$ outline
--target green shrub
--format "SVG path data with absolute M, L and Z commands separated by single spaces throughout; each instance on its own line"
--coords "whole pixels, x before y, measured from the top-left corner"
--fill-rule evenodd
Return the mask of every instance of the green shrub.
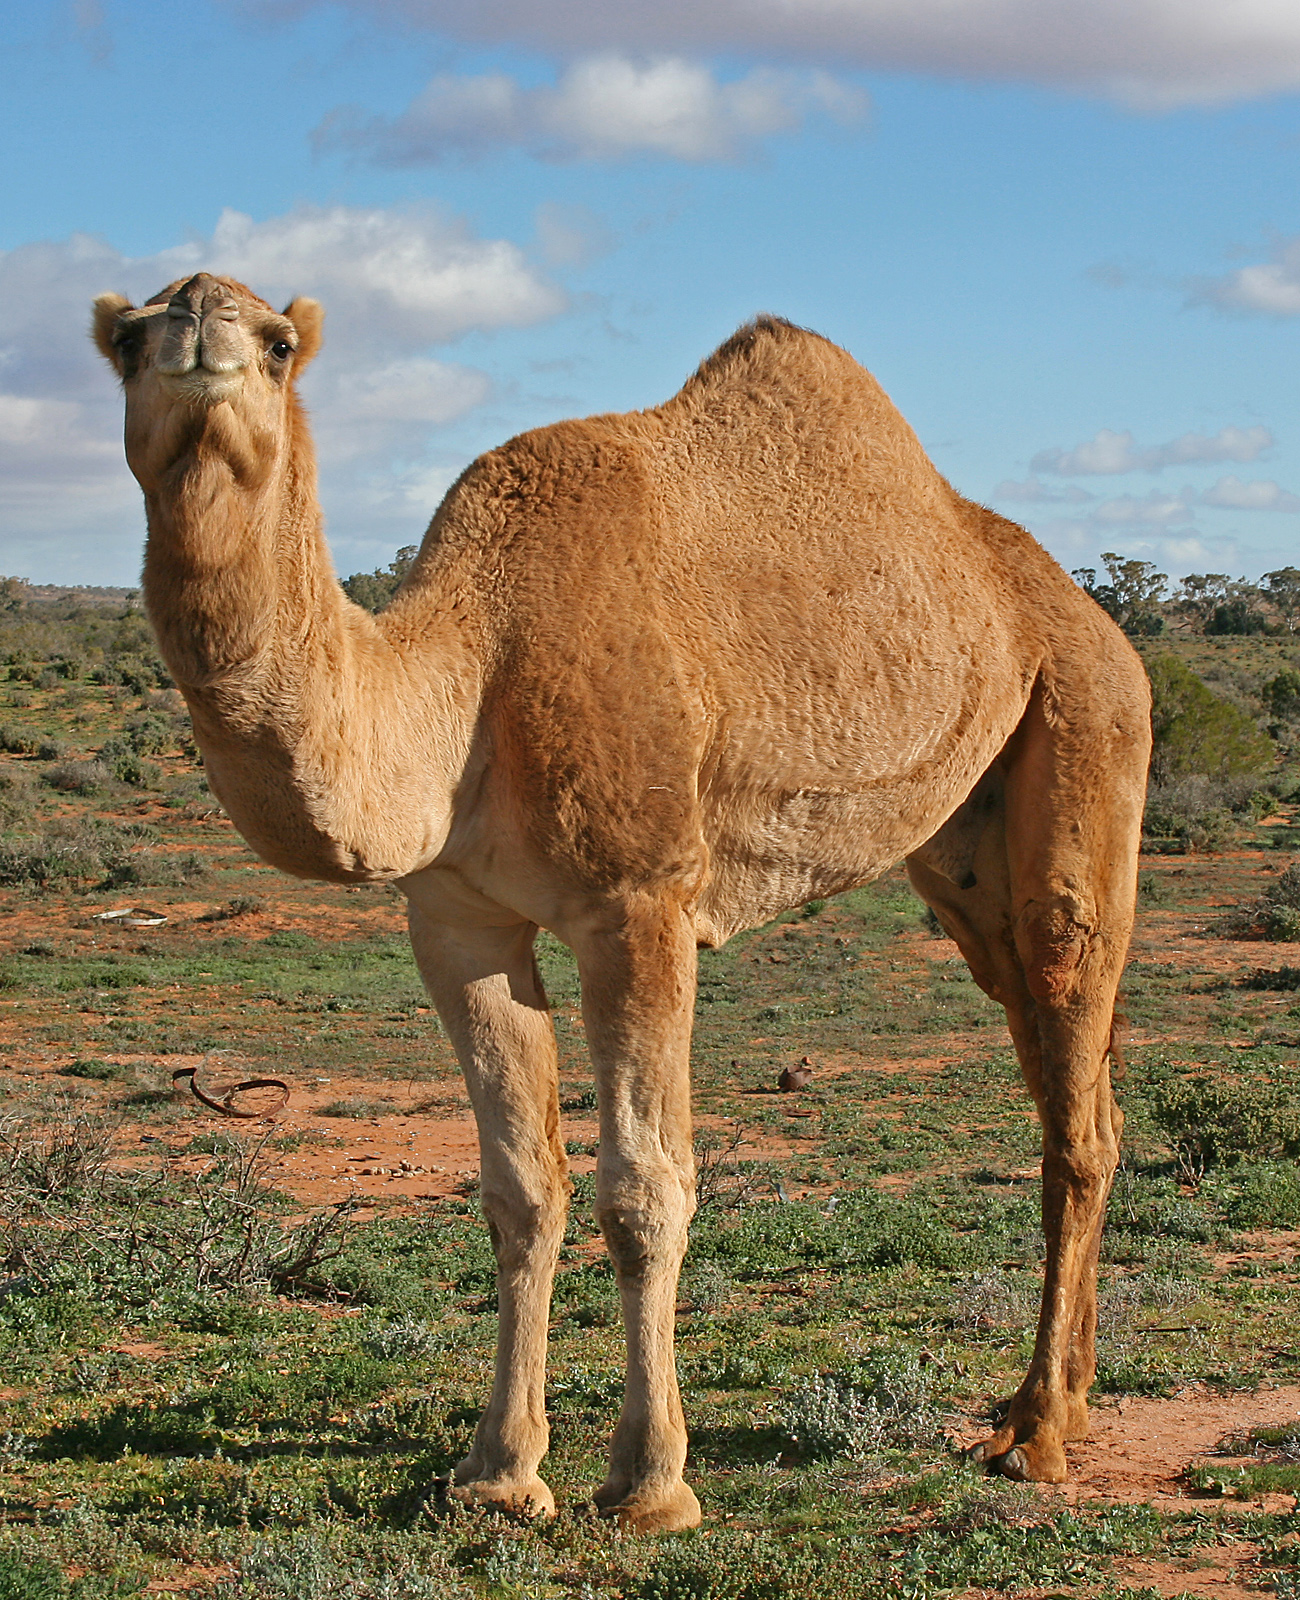
M 333 1101 L 317 1109 L 316 1115 L 326 1117 L 358 1120 L 378 1117 L 391 1113 L 394 1109 L 393 1103 L 389 1101 L 374 1100 L 360 1097 Z
M 174 749 L 178 741 L 177 731 L 168 718 L 156 712 L 149 712 L 128 722 L 126 726 L 126 739 L 132 751 L 139 755 L 162 754 Z
M 90 1572 L 70 1580 L 57 1565 L 42 1556 L 22 1555 L 6 1551 L 0 1553 L 0 1600 L 122 1600 L 142 1594 L 141 1584 L 121 1573 L 111 1577 Z
M 1239 1168 L 1232 1174 L 1234 1189 L 1223 1200 L 1223 1211 L 1230 1225 L 1240 1229 L 1300 1229 L 1300 1170 L 1287 1163 L 1258 1163 Z
M 131 1076 L 131 1069 L 123 1064 L 96 1059 L 78 1059 L 59 1069 L 59 1075 L 94 1081 L 115 1081 Z
M 43 835 L 0 842 L 0 885 L 40 889 L 80 882 L 101 876 L 105 865 L 100 842 L 89 830 L 60 836 L 47 830 Z
M 1161 785 L 1184 775 L 1201 774 L 1217 779 L 1264 775 L 1275 765 L 1271 743 L 1247 715 L 1215 694 L 1177 655 L 1160 651 L 1145 661 L 1153 692 L 1153 730 L 1152 779 Z
M 1176 1151 L 1191 1163 L 1200 1166 L 1229 1165 L 1244 1161 L 1300 1156 L 1300 1093 L 1278 1085 L 1198 1076 L 1174 1079 L 1156 1087 L 1151 1114 Z
M 35 755 L 41 743 L 41 737 L 33 731 L 4 723 L 0 728 L 0 750 L 13 754 L 28 755 Z
M 99 759 L 112 773 L 117 780 L 134 787 L 146 788 L 156 783 L 160 776 L 160 772 L 156 765 L 145 760 L 142 756 L 128 741 L 121 738 L 114 738 L 105 743 L 99 753 Z
M 209 865 L 197 851 L 168 853 L 145 848 L 110 864 L 102 886 L 110 888 L 155 887 L 184 887 L 206 876 Z
M 1284 669 L 1262 686 L 1261 694 L 1265 705 L 1271 715 L 1281 720 L 1291 720 L 1300 718 L 1300 673 L 1290 669 Z

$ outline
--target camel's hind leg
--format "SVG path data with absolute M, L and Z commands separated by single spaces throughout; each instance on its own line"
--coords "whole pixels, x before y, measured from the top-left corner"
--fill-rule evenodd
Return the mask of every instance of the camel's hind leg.
M 1127 950 L 1135 902 L 1136 862 L 1147 749 L 1142 685 L 1136 683 L 1108 717 L 1096 704 L 1046 712 L 1038 691 L 1005 755 L 1005 814 L 991 820 L 976 856 L 973 884 L 962 890 L 916 857 L 908 864 L 914 884 L 956 940 L 983 989 L 1003 1004 L 1025 1077 L 1043 1123 L 1043 1217 L 1047 1247 L 1045 1282 L 1034 1356 L 1003 1426 L 972 1453 L 1015 1478 L 1060 1482 L 1065 1475 L 1064 1441 L 1087 1433 L 1087 1394 L 1094 1375 L 1096 1272 L 1105 1207 L 1117 1162 L 1121 1116 L 1112 1094 L 1109 1068 L 1116 994 Z
M 554 1499 L 537 1470 L 549 1444 L 543 1394 L 550 1300 L 570 1188 L 559 1130 L 557 1058 L 554 1031 L 531 949 L 537 929 L 530 924 L 467 926 L 442 924 L 411 903 L 411 938 L 418 964 L 461 1062 L 478 1125 L 481 1153 L 481 1197 L 497 1260 L 499 1323 L 495 1381 L 468 1457 L 455 1468 L 453 1494 L 466 1501 L 528 1514 L 554 1514 Z

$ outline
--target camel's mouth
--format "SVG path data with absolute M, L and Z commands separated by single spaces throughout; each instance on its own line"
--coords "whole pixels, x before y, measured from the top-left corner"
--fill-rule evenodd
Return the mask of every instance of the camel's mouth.
M 243 389 L 245 373 L 242 368 L 234 372 L 217 373 L 197 364 L 185 373 L 161 372 L 164 389 L 178 400 L 211 406 L 233 399 Z

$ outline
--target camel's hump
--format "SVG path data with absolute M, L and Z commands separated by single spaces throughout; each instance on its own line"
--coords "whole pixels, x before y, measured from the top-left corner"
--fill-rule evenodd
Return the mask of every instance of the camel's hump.
M 848 352 L 821 334 L 774 315 L 761 313 L 741 326 L 701 363 L 673 400 L 700 402 L 740 385 L 776 386 L 816 384 L 832 373 L 874 383 L 866 371 Z

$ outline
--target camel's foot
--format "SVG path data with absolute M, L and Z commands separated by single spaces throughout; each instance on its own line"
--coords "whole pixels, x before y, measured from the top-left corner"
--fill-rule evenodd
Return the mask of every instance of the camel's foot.
M 553 1517 L 556 1513 L 555 1500 L 549 1487 L 539 1476 L 523 1477 L 472 1478 L 465 1472 L 468 1462 L 464 1462 L 455 1470 L 448 1495 L 467 1506 L 493 1510 L 513 1516 L 528 1518 Z
M 675 1532 L 698 1526 L 703 1518 L 697 1496 L 681 1478 L 662 1483 L 645 1483 L 632 1490 L 624 1479 L 610 1479 L 592 1497 L 600 1514 L 640 1533 Z
M 1066 1459 L 1061 1441 L 1052 1435 L 1042 1434 L 1017 1441 L 1011 1428 L 1003 1428 L 997 1433 L 971 1447 L 967 1452 L 967 1458 L 1013 1481 L 1060 1483 L 1067 1479 Z

